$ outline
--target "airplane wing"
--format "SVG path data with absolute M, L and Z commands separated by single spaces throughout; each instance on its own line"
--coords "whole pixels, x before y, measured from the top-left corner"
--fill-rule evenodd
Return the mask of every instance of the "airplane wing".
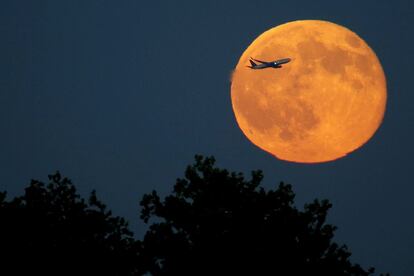
M 254 60 L 249 60 L 251 64 L 252 68 L 253 67 L 258 65 L 254 62 L 252 61 Z
M 269 62 L 259 60 L 252 58 L 249 59 L 256 61 L 257 62 L 259 62 L 263 64 L 268 64 Z

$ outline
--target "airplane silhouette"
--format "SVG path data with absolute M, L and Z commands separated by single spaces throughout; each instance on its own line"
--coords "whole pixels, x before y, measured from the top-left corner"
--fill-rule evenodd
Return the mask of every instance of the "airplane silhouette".
M 291 61 L 291 59 L 290 58 L 286 58 L 273 61 L 270 62 L 258 60 L 253 58 L 250 58 L 250 62 L 251 66 L 246 66 L 252 69 L 256 69 L 275 68 L 282 68 L 282 64 L 285 64 Z M 261 64 L 256 64 L 259 63 Z

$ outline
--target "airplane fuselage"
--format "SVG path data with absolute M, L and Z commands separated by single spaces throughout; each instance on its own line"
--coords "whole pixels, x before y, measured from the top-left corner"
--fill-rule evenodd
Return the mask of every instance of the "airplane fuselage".
M 248 66 L 249 68 L 254 69 L 276 68 L 281 68 L 282 66 L 280 65 L 285 64 L 291 61 L 291 59 L 289 58 L 280 59 L 275 61 L 270 62 L 262 61 L 255 59 L 251 58 L 250 60 L 251 66 Z M 255 63 L 255 62 L 259 62 L 260 64 Z
M 282 68 L 282 66 L 278 64 L 270 63 L 268 64 L 256 64 L 258 65 L 249 66 L 249 68 L 253 69 L 257 69 L 274 68 Z

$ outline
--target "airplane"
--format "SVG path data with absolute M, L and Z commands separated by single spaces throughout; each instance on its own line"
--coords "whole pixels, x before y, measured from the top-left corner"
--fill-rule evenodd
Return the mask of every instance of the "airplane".
M 246 66 L 252 69 L 256 69 L 275 68 L 282 68 L 282 64 L 285 64 L 291 61 L 291 59 L 289 58 L 280 59 L 275 61 L 268 62 L 259 60 L 252 58 L 249 59 L 251 66 Z M 259 63 L 261 64 L 256 64 Z

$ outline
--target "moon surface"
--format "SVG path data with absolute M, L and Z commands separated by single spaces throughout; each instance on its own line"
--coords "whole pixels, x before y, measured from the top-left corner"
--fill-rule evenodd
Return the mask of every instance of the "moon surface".
M 380 125 L 384 115 L 387 97 L 385 76 L 380 63 L 374 52 L 358 35 L 346 28 L 326 21 L 312 20 L 301 20 L 280 25 L 261 34 L 245 51 L 240 58 L 232 77 L 231 94 L 232 105 L 238 125 L 247 138 L 255 145 L 280 159 L 300 163 L 318 163 L 338 159 L 359 148 L 372 137 Z M 292 61 L 278 69 L 270 68 L 255 70 L 248 68 L 250 57 L 267 61 L 290 57 Z

